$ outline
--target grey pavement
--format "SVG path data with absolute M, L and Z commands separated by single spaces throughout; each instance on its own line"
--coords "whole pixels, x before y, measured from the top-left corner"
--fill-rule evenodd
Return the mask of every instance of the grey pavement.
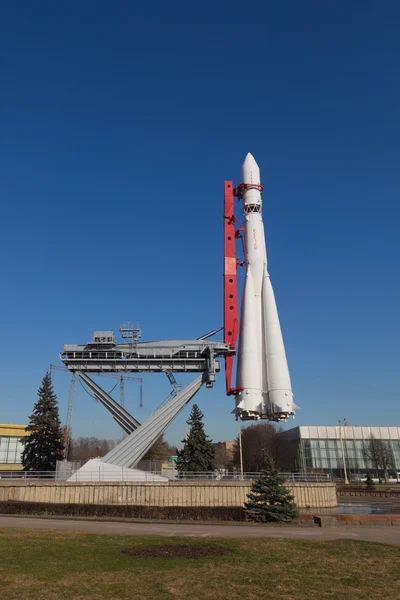
M 141 535 L 155 535 L 169 537 L 179 536 L 186 537 L 217 537 L 284 538 L 304 540 L 325 540 L 350 539 L 383 543 L 400 546 L 400 527 L 392 526 L 373 526 L 369 527 L 359 526 L 341 526 L 329 528 L 320 528 L 316 526 L 289 526 L 285 527 L 241 524 L 237 525 L 226 524 L 222 525 L 206 524 L 186 524 L 166 522 L 137 523 L 131 522 L 90 521 L 67 519 L 50 519 L 0 516 L 0 528 L 27 528 L 47 530 L 71 531 L 102 534 Z

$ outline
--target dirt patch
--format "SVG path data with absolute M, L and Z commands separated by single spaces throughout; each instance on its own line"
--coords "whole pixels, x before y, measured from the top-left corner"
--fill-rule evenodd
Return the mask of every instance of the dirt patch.
M 146 558 L 186 558 L 195 559 L 212 556 L 224 556 L 232 553 L 233 550 L 229 548 L 219 546 L 186 544 L 166 544 L 164 545 L 156 545 L 141 547 L 135 547 L 122 550 L 123 554 L 130 556 Z

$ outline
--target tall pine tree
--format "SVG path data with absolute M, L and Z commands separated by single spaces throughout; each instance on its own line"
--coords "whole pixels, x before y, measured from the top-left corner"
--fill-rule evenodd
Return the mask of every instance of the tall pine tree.
M 273 458 L 267 455 L 263 472 L 259 479 L 255 480 L 252 486 L 251 490 L 247 496 L 248 500 L 245 504 L 245 509 L 248 516 L 251 520 L 259 522 L 288 522 L 298 517 L 298 513 L 294 499 L 285 485 L 285 480 L 283 476 L 279 474 L 275 468 Z
M 182 450 L 178 451 L 178 458 L 176 466 L 179 473 L 188 472 L 194 473 L 214 471 L 214 450 L 211 439 L 210 441 L 204 430 L 203 415 L 197 404 L 194 404 L 191 413 L 187 422 L 190 426 L 190 430 L 187 439 L 183 440 L 184 446 Z
M 56 460 L 62 460 L 64 447 L 63 436 L 59 416 L 59 412 L 57 398 L 54 392 L 50 374 L 47 372 L 38 391 L 38 400 L 35 404 L 26 430 L 30 434 L 21 440 L 24 445 L 24 449 L 22 455 L 22 463 L 25 470 L 30 471 L 54 471 L 56 468 Z

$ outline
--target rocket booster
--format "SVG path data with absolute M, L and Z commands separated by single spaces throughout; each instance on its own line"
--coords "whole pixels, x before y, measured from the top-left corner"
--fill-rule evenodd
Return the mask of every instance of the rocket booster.
M 260 175 L 259 167 L 250 152 L 246 157 L 242 169 L 242 183 L 239 187 L 243 205 L 245 240 L 245 259 L 246 271 L 241 308 L 237 368 L 237 379 L 236 414 L 241 420 L 258 419 L 267 419 L 277 421 L 285 420 L 294 414 L 293 394 L 274 293 L 267 267 L 267 259 L 263 220 Z

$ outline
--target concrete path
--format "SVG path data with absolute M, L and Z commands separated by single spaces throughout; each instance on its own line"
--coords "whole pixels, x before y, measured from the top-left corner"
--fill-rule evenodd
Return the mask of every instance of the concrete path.
M 260 525 L 244 525 L 183 524 L 176 524 L 169 522 L 136 523 L 128 522 L 90 521 L 66 519 L 50 519 L 0 516 L 0 528 L 27 528 L 47 530 L 61 530 L 91 533 L 102 533 L 132 535 L 154 535 L 170 537 L 176 536 L 191 537 L 224 537 L 285 538 L 307 540 L 323 540 L 350 539 L 377 542 L 400 546 L 400 527 L 388 526 L 355 527 L 345 526 L 330 528 L 320 528 L 316 526 L 271 527 Z

